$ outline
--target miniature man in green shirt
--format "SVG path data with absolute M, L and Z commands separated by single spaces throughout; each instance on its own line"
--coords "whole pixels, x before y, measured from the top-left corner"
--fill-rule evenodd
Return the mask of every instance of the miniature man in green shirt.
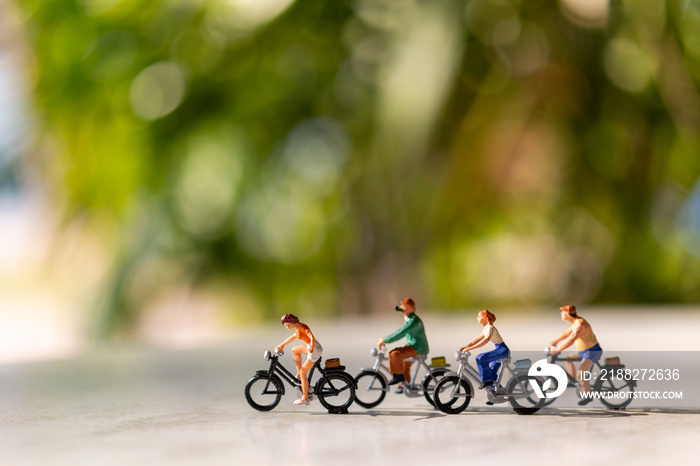
M 410 368 L 413 362 L 404 362 L 405 359 L 413 357 L 419 354 L 426 354 L 430 351 L 422 320 L 415 313 L 415 302 L 410 298 L 406 298 L 395 309 L 402 312 L 406 321 L 403 326 L 395 332 L 385 337 L 378 340 L 378 345 L 381 350 L 387 343 L 391 343 L 400 339 L 405 336 L 407 345 L 405 346 L 393 349 L 389 354 L 390 371 L 393 375 L 393 379 L 388 383 L 391 385 L 406 381 L 410 381 Z

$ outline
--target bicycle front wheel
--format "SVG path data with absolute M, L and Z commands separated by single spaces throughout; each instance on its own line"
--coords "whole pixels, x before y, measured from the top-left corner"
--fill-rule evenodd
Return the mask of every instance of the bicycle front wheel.
M 615 409 L 623 409 L 631 403 L 635 389 L 636 381 L 630 380 L 620 380 L 618 379 L 612 380 L 608 378 L 604 379 L 599 376 L 594 385 L 593 391 L 600 393 L 600 400 L 606 408 Z
M 387 385 L 385 379 L 377 371 L 366 370 L 359 373 L 355 378 L 357 385 L 357 389 L 355 393 L 356 401 L 359 405 L 367 409 L 375 407 L 383 401 L 387 392 Z
M 346 412 L 348 407 L 355 401 L 355 390 L 352 377 L 348 374 L 334 373 L 328 373 L 317 382 L 315 389 L 315 394 L 323 406 L 331 412 Z
M 250 406 L 259 411 L 269 411 L 275 408 L 280 402 L 283 391 L 283 386 L 281 381 L 276 375 L 256 375 L 247 382 L 245 388 L 245 397 Z
M 530 380 L 541 385 L 541 382 L 538 378 L 526 375 L 517 375 L 510 379 L 506 387 L 509 401 L 514 411 L 519 414 L 532 414 L 538 411 L 544 404 L 544 399 L 539 399 L 531 385 Z
M 447 376 L 439 380 L 436 385 L 434 390 L 433 397 L 436 407 L 442 412 L 449 414 L 458 414 L 464 411 L 469 404 L 473 395 L 470 385 L 464 380 L 457 376 Z

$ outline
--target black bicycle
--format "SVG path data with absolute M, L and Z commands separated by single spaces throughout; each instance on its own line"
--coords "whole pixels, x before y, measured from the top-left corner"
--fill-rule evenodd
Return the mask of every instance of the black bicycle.
M 270 411 L 276 407 L 285 393 L 285 387 L 283 380 L 298 391 L 298 397 L 302 396 L 301 382 L 277 360 L 285 353 L 275 350 L 275 352 L 265 351 L 264 359 L 271 362 L 268 370 L 259 370 L 247 383 L 245 387 L 245 394 L 247 402 L 255 409 L 259 411 Z M 346 372 L 344 366 L 326 367 L 321 367 L 321 357 L 309 372 L 309 400 L 318 399 L 323 406 L 332 414 L 345 414 L 355 400 L 355 390 L 357 386 L 352 376 Z M 320 376 L 314 385 L 310 384 L 317 368 Z

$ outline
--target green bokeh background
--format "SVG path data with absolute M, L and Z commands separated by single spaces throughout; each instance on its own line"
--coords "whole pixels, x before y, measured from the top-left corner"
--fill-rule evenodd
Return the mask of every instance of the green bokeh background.
M 686 303 L 700 299 L 700 2 L 680 0 L 560 0 L 259 0 L 16 0 L 22 38 L 32 56 L 27 69 L 34 119 L 32 143 L 20 161 L 39 173 L 67 223 L 80 216 L 96 235 L 109 231 L 113 265 L 94 306 L 102 336 L 129 331 L 141 317 L 149 297 L 163 289 L 185 286 L 227 296 L 233 319 L 269 319 L 285 312 L 322 316 L 369 313 L 390 308 L 396 300 L 412 296 L 421 308 L 446 311 L 468 307 L 602 303 Z

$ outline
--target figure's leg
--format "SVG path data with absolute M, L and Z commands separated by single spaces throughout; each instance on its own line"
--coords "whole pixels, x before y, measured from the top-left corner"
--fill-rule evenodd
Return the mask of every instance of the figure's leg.
M 590 390 L 590 384 L 588 380 L 584 380 L 583 376 L 585 372 L 588 372 L 593 367 L 594 363 L 591 359 L 583 359 L 579 366 L 579 370 L 577 374 L 579 380 L 581 385 L 581 388 L 584 393 L 588 393 Z
M 308 374 L 312 367 L 313 367 L 314 363 L 313 361 L 307 359 L 301 368 L 300 375 L 303 395 L 302 396 L 301 401 L 306 401 L 309 397 L 308 393 L 309 391 L 309 385 Z
M 404 378 L 406 382 L 410 383 L 411 377 L 410 370 L 413 363 L 412 361 L 406 362 L 405 359 L 413 357 L 417 355 L 417 353 L 413 347 L 406 346 L 404 351 L 402 351 L 402 366 Z
M 400 356 L 400 352 L 401 348 L 395 348 L 389 352 L 388 359 L 389 357 L 389 369 L 391 373 L 395 375 L 402 373 L 402 359 Z
M 489 363 L 489 367 L 491 375 L 491 380 L 496 381 L 498 380 L 498 371 L 501 367 L 501 363 L 497 361 L 493 361 Z
M 479 372 L 480 378 L 482 382 L 489 379 L 488 366 L 487 368 L 488 363 L 483 361 L 487 353 L 482 353 L 477 355 L 475 360 L 476 360 L 477 367 Z
M 492 374 L 489 366 L 492 361 L 496 359 L 492 356 L 493 351 L 490 352 L 482 353 L 476 357 L 476 361 L 483 387 L 485 383 L 496 381 Z
M 564 364 L 565 368 L 567 372 L 571 377 L 575 379 L 576 377 L 576 369 L 574 364 L 570 361 L 565 361 Z M 567 357 L 569 358 L 573 358 L 580 359 L 580 356 L 578 352 L 573 352 Z
M 297 372 L 296 374 L 297 378 L 302 379 L 300 372 L 302 365 L 301 361 L 302 357 L 302 354 L 307 354 L 307 347 L 304 345 L 300 345 L 292 348 L 292 354 L 294 362 L 296 366 Z
M 408 365 L 409 373 L 406 377 L 403 360 L 416 354 L 415 350 L 409 346 L 405 346 L 392 350 L 389 354 L 389 368 L 394 377 L 392 379 L 389 383 L 389 385 L 393 385 L 403 381 L 407 381 L 410 380 L 410 362 Z
M 389 369 L 392 374 L 404 374 L 403 360 L 409 357 L 415 356 L 416 354 L 415 350 L 409 346 L 405 346 L 403 347 L 396 348 L 389 353 Z
M 505 347 L 499 347 L 489 352 L 483 353 L 477 356 L 476 360 L 482 382 L 496 381 L 498 376 L 497 371 L 501 364 L 496 361 L 508 356 L 509 350 Z

